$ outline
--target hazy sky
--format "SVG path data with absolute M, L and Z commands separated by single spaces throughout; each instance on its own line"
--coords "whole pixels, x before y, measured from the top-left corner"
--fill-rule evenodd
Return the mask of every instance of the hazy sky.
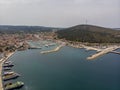
M 11 25 L 34 25 L 60 27 L 67 27 L 76 25 L 80 24 L 84 24 L 87 19 L 88 23 L 88 24 L 92 24 L 102 26 L 108 27 L 112 27 L 117 28 L 115 27 L 120 27 L 120 0 L 0 0 L 0 24 Z

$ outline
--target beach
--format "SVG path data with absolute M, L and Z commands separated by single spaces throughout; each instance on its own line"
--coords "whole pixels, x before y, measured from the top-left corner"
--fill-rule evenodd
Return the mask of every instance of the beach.
M 7 62 L 8 58 L 9 58 L 16 52 L 13 52 L 9 53 L 5 58 L 4 56 L 1 60 L 0 58 L 0 90 L 4 90 L 2 82 L 2 65 L 6 60 Z

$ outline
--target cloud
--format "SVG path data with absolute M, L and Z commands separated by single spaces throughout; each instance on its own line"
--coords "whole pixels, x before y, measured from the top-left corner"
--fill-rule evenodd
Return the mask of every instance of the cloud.
M 16 3 L 22 4 L 33 3 L 37 3 L 43 1 L 41 0 L 0 0 L 0 4 L 18 4 Z
M 120 1 L 118 0 L 0 0 L 0 24 L 19 24 L 42 25 L 49 26 L 47 25 L 54 26 L 71 26 L 75 24 L 77 24 L 84 23 L 85 19 L 88 19 L 88 21 L 98 24 L 109 26 L 109 25 L 118 26 L 120 22 L 120 21 L 117 21 L 120 19 L 119 14 L 120 16 L 120 9 L 119 11 L 120 5 L 119 7 Z M 106 20 L 107 21 L 102 21 L 102 20 Z

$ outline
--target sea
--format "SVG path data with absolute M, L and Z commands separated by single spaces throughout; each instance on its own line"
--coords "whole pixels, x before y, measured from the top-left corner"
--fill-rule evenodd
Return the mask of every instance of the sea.
M 9 58 L 9 60 L 13 62 L 14 66 L 12 69 L 12 71 L 14 71 L 19 74 L 21 75 L 16 79 L 7 82 L 13 82 L 20 81 L 24 82 L 24 86 L 20 89 L 14 89 L 17 90 L 120 90 L 120 55 L 111 53 L 109 53 L 103 56 L 97 58 L 93 60 L 87 60 L 86 58 L 91 55 L 96 53 L 96 51 L 88 51 L 84 49 L 73 48 L 73 47 L 68 46 L 64 46 L 57 52 L 55 52 L 44 54 L 39 53 L 44 50 L 48 50 L 53 48 L 49 47 L 45 47 L 42 49 L 30 49 L 23 51 L 17 51 L 14 55 Z M 116 51 L 120 51 L 120 48 L 119 50 Z M 52 47 L 54 48 L 55 46 Z

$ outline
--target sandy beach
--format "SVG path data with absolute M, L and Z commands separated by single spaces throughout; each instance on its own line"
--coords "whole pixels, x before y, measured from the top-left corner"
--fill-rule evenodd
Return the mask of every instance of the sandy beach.
M 9 58 L 16 52 L 11 52 L 13 53 L 9 53 L 5 58 L 4 56 L 1 60 L 0 58 L 0 90 L 4 90 L 2 82 L 2 65 L 6 60 L 7 62 L 8 58 Z

